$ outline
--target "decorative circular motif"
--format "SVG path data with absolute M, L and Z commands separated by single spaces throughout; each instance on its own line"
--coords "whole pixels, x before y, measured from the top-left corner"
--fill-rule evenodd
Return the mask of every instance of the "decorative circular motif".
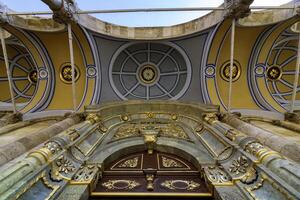
M 212 65 L 208 65 L 205 70 L 205 73 L 207 77 L 211 77 L 215 76 L 215 67 Z
M 140 67 L 139 72 L 139 77 L 140 81 L 141 81 L 146 85 L 152 85 L 156 80 L 157 82 L 158 75 L 158 71 L 157 67 L 151 64 L 145 64 L 145 65 Z
M 225 62 L 221 67 L 220 70 L 220 74 L 223 80 L 228 81 L 230 80 L 230 61 Z M 232 71 L 232 81 L 237 81 L 239 78 L 241 73 L 241 69 L 240 64 L 236 61 L 234 61 Z
M 280 67 L 278 66 L 271 66 L 267 68 L 266 75 L 269 80 L 273 81 L 278 80 L 280 79 L 282 75 L 282 71 Z
M 249 64 L 248 77 L 249 85 L 251 89 L 251 93 L 254 97 L 255 102 L 262 108 L 268 110 L 276 110 L 282 112 L 282 108 L 289 111 L 293 89 L 293 84 L 296 72 L 295 73 L 295 68 L 297 57 L 298 33 L 292 30 L 295 24 L 291 24 L 282 31 L 278 32 L 279 25 L 269 29 L 261 36 L 256 45 L 258 48 L 253 50 L 253 54 Z M 295 103 L 296 109 L 300 107 L 300 100 L 296 99 Z M 300 90 L 300 86 L 297 87 L 297 94 Z M 270 48 L 269 44 L 273 44 Z
M 39 77 L 42 79 L 44 79 L 48 77 L 48 73 L 46 69 L 44 68 L 42 69 L 40 69 L 39 72 Z
M 29 72 L 28 77 L 28 79 L 31 83 L 36 84 L 38 80 L 38 77 L 37 70 L 31 70 L 33 71 Z
M 60 78 L 64 83 L 71 84 L 72 82 L 72 67 L 70 63 L 66 63 L 62 65 L 60 69 Z M 75 68 L 75 80 L 76 82 L 79 78 L 80 74 L 79 70 L 76 65 Z
M 265 73 L 265 69 L 263 65 L 257 65 L 255 69 L 255 74 L 259 76 L 263 75 Z
M 117 95 L 123 100 L 132 99 L 142 99 L 146 100 L 157 99 L 170 99 L 174 100 L 179 98 L 186 92 L 191 80 L 191 65 L 189 60 L 184 51 L 174 44 L 169 42 L 158 43 L 154 42 L 153 43 L 139 42 L 132 42 L 124 45 L 119 48 L 114 55 L 110 64 L 110 71 L 109 78 L 111 86 Z
M 14 98 L 17 103 L 26 103 L 30 101 L 35 94 L 38 85 L 37 68 L 33 59 L 28 51 L 20 41 L 12 36 L 6 39 L 7 49 L 11 53 L 8 55 L 9 67 L 11 76 L 13 93 L 14 93 Z M 6 71 L 3 70 L 0 74 L 0 84 L 8 84 L 8 79 Z M 0 101 L 10 103 L 11 99 L 9 93 L 3 95 Z M 4 59 L 2 55 L 1 62 L 3 63 L 2 67 L 5 67 L 4 63 Z M 0 91 L 3 92 L 5 91 Z
M 95 77 L 97 72 L 95 67 L 93 66 L 88 66 L 87 69 L 87 75 L 90 77 Z

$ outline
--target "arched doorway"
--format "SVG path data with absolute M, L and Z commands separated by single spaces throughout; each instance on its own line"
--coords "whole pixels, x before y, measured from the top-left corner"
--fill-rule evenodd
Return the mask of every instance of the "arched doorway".
M 154 151 L 151 155 L 145 151 L 143 152 L 135 153 L 124 156 L 104 166 L 104 171 L 101 178 L 91 196 L 90 199 L 171 199 L 213 199 L 211 193 L 208 189 L 204 180 L 199 170 L 189 161 L 175 155 Z

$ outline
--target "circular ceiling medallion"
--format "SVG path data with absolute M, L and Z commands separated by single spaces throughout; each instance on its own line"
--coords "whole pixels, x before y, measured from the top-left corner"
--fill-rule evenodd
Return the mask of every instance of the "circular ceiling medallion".
M 158 79 L 159 69 L 153 64 L 145 64 L 140 67 L 140 69 L 138 69 L 138 73 L 140 81 L 144 83 L 146 85 L 151 85 L 157 81 Z
M 8 59 L 13 92 L 15 101 L 20 105 L 25 106 L 34 96 L 36 92 L 38 84 L 39 78 L 38 80 L 37 68 L 36 64 L 33 58 L 30 53 L 18 39 L 13 36 L 7 38 L 6 44 L 7 46 L 7 51 L 9 52 Z M 8 79 L 6 71 L 2 70 L 0 73 L 0 87 L 8 85 Z M 2 96 L 0 100 L 2 102 L 11 103 L 11 97 L 9 93 L 4 90 L 1 90 Z M 2 54 L 0 60 L 4 65 L 4 59 Z
M 156 42 L 151 43 L 147 42 L 132 42 L 124 45 L 119 48 L 114 55 L 110 64 L 110 75 L 109 79 L 112 87 L 116 94 L 123 100 L 132 99 L 142 99 L 146 100 L 157 99 L 170 99 L 174 100 L 179 98 L 186 92 L 191 80 L 191 65 L 189 60 L 184 51 L 173 43 L 167 42 L 160 43 Z
M 220 74 L 223 80 L 228 81 L 230 80 L 230 61 L 228 61 L 222 65 L 220 69 Z M 232 71 L 232 81 L 237 81 L 239 79 L 241 72 L 241 68 L 240 64 L 236 61 L 234 61 Z
M 282 75 L 282 71 L 280 67 L 275 65 L 273 66 L 271 66 L 267 68 L 266 75 L 269 80 L 273 81 L 278 80 L 280 79 Z
M 269 29 L 267 29 L 255 45 L 257 48 L 253 50 L 252 60 L 250 60 L 248 70 L 248 82 L 255 101 L 261 108 L 268 110 L 276 110 L 282 112 L 282 109 L 286 110 L 290 109 L 294 86 L 294 81 L 296 73 L 295 67 L 297 62 L 297 55 L 298 51 L 297 47 L 298 43 L 298 33 L 293 30 L 291 30 L 300 25 L 295 24 L 288 24 L 283 31 L 279 25 Z M 300 106 L 300 101 L 296 98 L 295 104 L 296 108 Z M 300 87 L 298 84 L 297 89 L 297 96 L 299 95 Z M 272 43 L 272 46 L 268 45 Z
M 66 63 L 62 65 L 60 69 L 60 77 L 61 81 L 65 82 L 63 83 L 71 84 L 72 82 L 72 67 L 70 63 Z M 77 81 L 80 75 L 79 69 L 78 69 L 76 65 L 75 68 L 75 81 Z

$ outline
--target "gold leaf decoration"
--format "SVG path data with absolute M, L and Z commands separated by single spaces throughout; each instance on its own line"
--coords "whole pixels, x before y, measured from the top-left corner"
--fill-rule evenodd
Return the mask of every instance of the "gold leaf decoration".
M 139 183 L 134 180 L 109 180 L 106 182 L 102 183 L 102 186 L 108 189 L 115 190 L 129 190 L 134 188 L 140 185 Z
M 163 182 L 162 181 L 161 186 L 162 186 L 167 188 L 171 190 L 185 190 L 189 191 L 194 190 L 200 187 L 200 184 L 190 180 L 167 180 Z
M 168 168 L 180 168 L 185 167 L 185 166 L 181 164 L 181 163 L 169 158 L 167 158 L 163 156 L 162 157 L 162 163 L 163 167 Z
M 138 157 L 134 157 L 136 158 L 129 159 L 121 163 L 116 167 L 120 168 L 136 168 L 138 164 Z

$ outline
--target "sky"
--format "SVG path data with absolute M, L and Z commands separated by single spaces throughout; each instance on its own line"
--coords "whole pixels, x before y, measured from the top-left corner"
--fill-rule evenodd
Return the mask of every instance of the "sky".
M 176 12 L 134 13 L 125 13 L 103 14 L 94 14 L 92 15 L 104 21 L 120 25 L 135 27 L 148 26 L 168 26 L 185 22 L 192 20 L 207 13 L 207 11 L 192 11 L 188 12 Z M 218 6 L 224 2 L 223 0 L 76 0 L 78 7 L 82 10 L 109 9 L 118 9 L 141 8 L 145 8 L 188 7 L 197 7 Z M 40 0 L 0 0 L 3 4 L 7 5 L 11 9 L 17 11 L 49 11 L 49 7 Z M 281 5 L 290 1 L 291 0 L 255 0 L 252 6 L 274 6 Z

